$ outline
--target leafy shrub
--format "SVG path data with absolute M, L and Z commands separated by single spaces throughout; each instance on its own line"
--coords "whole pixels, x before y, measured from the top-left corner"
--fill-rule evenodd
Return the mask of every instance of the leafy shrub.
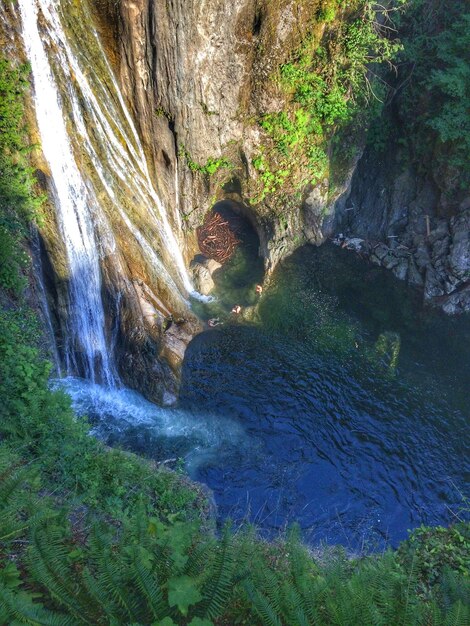
M 381 28 L 375 11 L 381 9 L 368 0 L 357 0 L 353 5 L 350 19 L 327 31 L 320 46 L 314 35 L 310 33 L 289 62 L 282 65 L 276 78 L 280 87 L 290 99 L 287 110 L 260 116 L 259 123 L 270 139 L 273 147 L 263 154 L 263 190 L 253 201 L 257 201 L 278 190 L 281 185 L 291 191 L 296 191 L 309 183 L 315 185 L 328 174 L 328 160 L 326 156 L 328 142 L 338 130 L 348 124 L 373 102 L 381 99 L 383 88 L 377 67 L 392 60 L 400 48 L 398 42 L 389 38 L 386 30 Z M 317 17 L 318 21 L 333 22 L 338 2 L 322 4 Z M 256 169 L 260 169 L 255 158 L 253 164 Z M 288 172 L 279 178 L 279 171 Z
M 455 169 L 455 176 L 465 191 L 470 181 L 470 168 L 468 156 L 470 148 L 470 117 L 468 113 L 470 105 L 470 57 L 468 53 L 470 42 L 470 14 L 468 4 L 465 0 L 455 0 L 451 3 L 417 0 L 412 0 L 403 13 L 400 28 L 402 33 L 403 47 L 399 60 L 398 89 L 395 105 L 402 131 L 401 142 L 407 146 L 410 159 L 418 169 L 425 172 L 435 171 L 439 166 L 444 175 L 449 174 L 449 167 Z
M 297 528 L 286 539 L 272 545 L 260 541 L 252 531 L 233 536 L 227 526 L 220 538 L 203 532 L 197 524 L 180 521 L 176 516 L 164 523 L 159 519 L 148 515 L 144 506 L 138 507 L 119 523 L 99 515 L 99 511 L 83 511 L 60 505 L 56 500 L 38 499 L 40 486 L 30 466 L 23 466 L 20 457 L 13 455 L 2 445 L 0 449 L 0 585 L 0 618 L 3 623 L 78 624 L 136 624 L 162 626 L 212 626 L 216 624 L 249 624 L 253 626 L 283 626 L 391 624 L 420 625 L 465 624 L 469 616 L 466 591 L 457 575 L 450 573 L 424 597 L 420 592 L 416 559 L 406 568 L 391 551 L 383 555 L 350 561 L 342 550 L 335 550 L 318 563 L 301 543 Z M 11 561 L 6 556 L 13 551 L 16 555 Z
M 449 569 L 458 573 L 467 578 L 470 587 L 470 526 L 464 523 L 460 523 L 448 528 L 438 527 L 428 527 L 422 526 L 412 532 L 407 542 L 403 543 L 398 552 L 400 562 L 408 566 L 413 559 L 418 565 L 417 572 L 422 583 L 428 588 L 440 581 L 445 571 Z

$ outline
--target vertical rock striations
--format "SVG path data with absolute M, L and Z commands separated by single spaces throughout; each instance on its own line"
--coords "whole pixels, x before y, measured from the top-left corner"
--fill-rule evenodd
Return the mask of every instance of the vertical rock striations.
M 265 201 L 253 204 L 253 190 L 259 175 L 251 162 L 262 148 L 264 139 L 256 120 L 260 115 L 281 110 L 287 106 L 286 97 L 272 80 L 274 72 L 288 59 L 305 35 L 320 3 L 288 0 L 152 0 L 121 0 L 119 19 L 120 78 L 122 84 L 140 127 L 148 152 L 152 154 L 163 192 L 168 201 L 179 196 L 181 213 L 186 227 L 187 252 L 190 256 L 197 252 L 194 231 L 216 200 L 228 198 L 236 201 L 258 231 L 267 267 L 273 267 L 284 256 L 306 239 L 321 240 L 321 220 L 304 220 L 301 197 L 281 200 L 277 207 Z

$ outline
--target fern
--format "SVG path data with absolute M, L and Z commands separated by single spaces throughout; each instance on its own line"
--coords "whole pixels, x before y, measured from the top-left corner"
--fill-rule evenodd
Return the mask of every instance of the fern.
M 118 544 L 114 545 L 102 526 L 94 526 L 92 533 L 93 558 L 96 571 L 95 575 L 101 589 L 119 609 L 122 619 L 133 622 L 138 611 L 138 603 L 136 595 L 130 586 L 131 580 L 129 573 L 129 564 L 123 557 L 123 545 Z
M 233 587 L 234 565 L 233 547 L 230 532 L 226 527 L 222 541 L 216 553 L 212 567 L 212 572 L 203 589 L 203 601 L 200 608 L 198 608 L 198 614 L 206 618 L 212 619 L 220 615 L 224 610 L 231 593 Z
M 244 585 L 245 590 L 252 604 L 254 610 L 262 621 L 263 626 L 282 626 L 282 623 L 276 610 L 264 595 L 254 588 L 253 584 L 247 581 Z
M 182 574 L 192 577 L 195 577 L 201 573 L 207 565 L 208 562 L 212 556 L 214 548 L 213 543 L 206 541 L 204 541 L 195 546 L 191 551 L 188 557 L 188 560 Z
M 31 524 L 26 519 L 26 513 L 32 509 L 32 497 L 29 492 L 36 476 L 30 468 L 22 467 L 20 459 L 7 448 L 3 444 L 0 448 L 0 542 L 6 542 L 21 536 Z
M 166 616 L 166 605 L 163 598 L 162 590 L 148 568 L 144 565 L 141 558 L 137 547 L 132 547 L 132 578 L 143 599 L 143 603 L 147 608 L 154 620 L 159 620 Z
M 469 604 L 465 605 L 460 601 L 459 601 L 453 605 L 448 613 L 443 626 L 470 626 L 470 611 Z
M 14 592 L 6 587 L 4 584 L 0 583 L 0 616 L 3 624 L 12 623 L 13 619 L 25 624 L 51 626 L 76 626 L 76 621 L 72 618 L 62 613 L 58 613 L 45 609 L 40 605 L 34 604 L 31 595 L 25 592 Z
M 65 546 L 63 533 L 61 528 L 50 525 L 47 530 L 41 527 L 32 529 L 30 547 L 28 553 L 28 562 L 31 572 L 37 581 L 45 587 L 53 598 L 73 615 L 78 623 L 87 623 L 87 617 L 88 609 L 87 605 L 80 602 L 79 590 L 74 582 L 74 578 L 67 561 L 68 551 Z

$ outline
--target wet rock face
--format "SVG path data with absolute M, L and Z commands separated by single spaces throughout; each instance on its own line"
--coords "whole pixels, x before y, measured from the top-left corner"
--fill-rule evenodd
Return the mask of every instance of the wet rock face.
M 440 307 L 447 313 L 455 314 L 470 310 L 470 199 L 463 194 L 450 206 L 449 197 L 457 197 L 453 189 L 446 188 L 446 181 L 414 172 L 413 167 L 400 165 L 400 151 L 391 151 L 389 155 L 379 159 L 369 151 L 362 158 L 353 177 L 351 191 L 337 212 L 333 228 L 349 237 L 359 237 L 365 240 L 361 250 L 375 263 L 391 270 L 399 278 L 421 289 L 426 303 Z
M 207 296 L 212 292 L 215 286 L 213 275 L 216 270 L 221 268 L 223 266 L 213 259 L 206 258 L 202 255 L 197 255 L 191 263 L 191 267 L 195 288 L 203 295 Z
M 174 201 L 175 183 L 178 188 L 180 209 L 186 229 L 186 254 L 188 262 L 197 252 L 195 231 L 216 200 L 229 199 L 246 205 L 251 183 L 259 176 L 251 161 L 259 152 L 263 139 L 254 120 L 258 114 L 281 110 L 285 104 L 271 79 L 273 73 L 299 43 L 309 24 L 309 19 L 319 4 L 316 0 L 191 0 L 119 0 L 119 66 L 120 82 L 132 107 L 148 152 L 152 156 L 160 191 L 168 202 Z M 297 199 L 291 206 L 282 206 L 282 217 L 277 209 L 266 202 L 252 208 L 267 270 L 274 268 L 278 261 L 305 241 L 321 242 L 322 213 L 315 202 L 312 210 L 307 202 L 302 212 L 301 201 Z M 196 168 L 223 157 L 232 165 L 208 174 Z

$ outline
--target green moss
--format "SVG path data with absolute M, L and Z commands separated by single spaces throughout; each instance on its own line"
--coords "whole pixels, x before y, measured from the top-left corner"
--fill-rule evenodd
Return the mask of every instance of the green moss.
M 28 161 L 29 146 L 24 124 L 24 95 L 28 87 L 27 78 L 29 68 L 26 64 L 15 68 L 7 59 L 0 58 L 0 286 L 18 296 L 25 284 L 23 273 L 28 264 L 28 257 L 22 244 L 30 220 L 38 218 L 38 211 L 43 199 L 34 194 L 35 179 Z
M 380 99 L 382 90 L 380 79 L 370 78 L 381 64 L 388 62 L 396 55 L 401 46 L 395 41 L 389 40 L 387 34 L 378 27 L 373 3 L 367 0 L 359 0 L 348 3 L 348 10 L 343 19 L 326 31 L 320 45 L 315 24 L 298 49 L 293 53 L 290 61 L 280 66 L 273 78 L 289 104 L 284 110 L 259 116 L 258 122 L 268 138 L 262 154 L 254 158 L 253 165 L 263 174 L 260 178 L 262 188 L 256 195 L 257 200 L 278 191 L 281 185 L 286 191 L 294 193 L 308 184 L 315 185 L 329 175 L 328 158 L 328 146 L 333 136 L 341 129 L 351 124 L 371 102 Z M 317 22 L 333 22 L 339 2 L 324 2 L 317 16 Z
M 199 172 L 206 175 L 211 176 L 213 175 L 222 169 L 232 169 L 233 165 L 224 157 L 216 158 L 210 157 L 203 166 L 193 160 L 187 150 L 182 145 L 179 150 L 179 156 L 184 157 L 190 170 L 194 172 Z

